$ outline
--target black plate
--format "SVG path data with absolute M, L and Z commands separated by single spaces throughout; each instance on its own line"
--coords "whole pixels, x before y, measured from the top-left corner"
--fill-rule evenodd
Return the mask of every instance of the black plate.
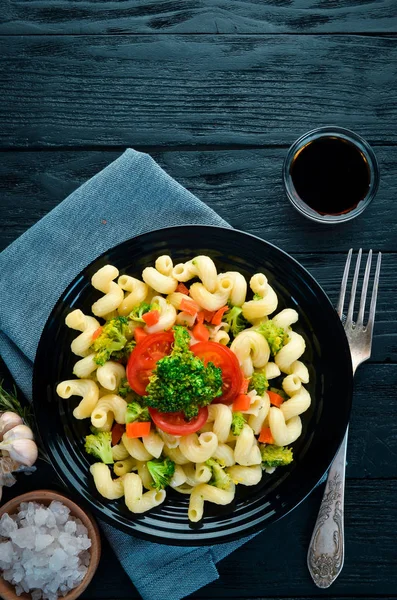
M 299 504 L 313 489 L 327 470 L 343 438 L 350 414 L 352 391 L 352 371 L 350 353 L 342 325 L 326 294 L 306 270 L 286 253 L 259 238 L 231 229 L 202 226 L 183 226 L 163 229 L 136 237 L 119 245 L 103 254 L 86 268 L 68 287 L 52 311 L 42 334 L 35 360 L 33 390 L 35 411 L 45 446 L 59 475 L 71 490 L 76 490 L 99 516 L 112 525 L 139 537 L 173 545 L 199 545 L 229 541 L 261 529 L 285 515 Z M 87 434 L 89 421 L 76 421 L 71 414 L 78 401 L 61 400 L 54 391 L 61 380 L 72 378 L 72 366 L 77 359 L 70 351 L 70 343 L 76 334 L 65 326 L 65 317 L 72 309 L 79 308 L 89 315 L 91 305 L 101 294 L 90 286 L 90 278 L 96 270 L 108 263 L 115 265 L 120 271 L 139 277 L 146 266 L 152 265 L 158 255 L 170 253 L 175 262 L 182 262 L 198 254 L 208 254 L 214 259 L 219 270 L 238 270 L 248 278 L 258 271 L 264 272 L 279 298 L 279 309 L 290 307 L 298 309 L 300 319 L 294 329 L 304 336 L 307 346 L 303 359 L 309 367 L 312 405 L 303 416 L 303 433 L 293 446 L 295 461 L 287 468 L 278 470 L 272 475 L 265 475 L 256 487 L 238 486 L 234 503 L 222 508 L 206 502 L 204 518 L 200 524 L 190 524 L 187 517 L 188 497 L 170 490 L 163 505 L 143 515 L 133 515 L 127 509 L 123 500 L 107 501 L 97 493 L 89 473 L 90 459 L 83 450 L 83 436 Z

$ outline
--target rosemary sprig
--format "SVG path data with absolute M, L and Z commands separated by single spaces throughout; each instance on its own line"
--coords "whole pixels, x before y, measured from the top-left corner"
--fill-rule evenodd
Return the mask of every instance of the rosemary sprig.
M 20 416 L 28 426 L 32 428 L 33 424 L 33 415 L 31 410 L 29 406 L 22 406 L 17 397 L 17 393 L 14 385 L 13 392 L 14 393 L 10 393 L 4 389 L 3 384 L 3 379 L 0 382 L 0 413 L 8 411 L 14 412 Z

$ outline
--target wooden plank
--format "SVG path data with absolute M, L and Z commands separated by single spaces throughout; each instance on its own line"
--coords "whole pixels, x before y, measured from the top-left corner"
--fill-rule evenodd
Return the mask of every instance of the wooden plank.
M 174 144 L 249 145 L 289 144 L 303 132 L 321 125 L 336 124 L 354 129 L 372 142 L 397 143 L 397 130 L 389 125 L 397 120 L 397 41 L 396 37 L 286 35 L 282 36 L 155 36 L 15 36 L 11 45 L 7 36 L 0 38 L 0 77 L 3 101 L 0 108 L 0 148 L 22 147 L 130 145 L 161 146 Z
M 43 34 L 70 33 L 87 34 L 144 33 L 212 33 L 231 34 L 254 33 L 351 32 L 396 32 L 395 7 L 393 0 L 380 0 L 374 1 L 358 0 L 352 2 L 348 0 L 320 2 L 316 0 L 269 0 L 265 2 L 242 0 L 235 2 L 228 0 L 203 0 L 199 3 L 192 0 L 173 2 L 158 0 L 126 0 L 122 2 L 106 0 L 99 3 L 92 0 L 74 0 L 72 7 L 67 0 L 5 0 L 0 28 L 0 34 Z

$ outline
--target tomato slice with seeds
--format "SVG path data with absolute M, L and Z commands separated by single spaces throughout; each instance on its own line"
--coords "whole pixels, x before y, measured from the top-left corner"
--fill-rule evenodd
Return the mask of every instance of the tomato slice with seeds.
M 217 367 L 221 368 L 223 384 L 222 391 L 222 396 L 214 399 L 212 403 L 220 403 L 231 404 L 240 392 L 243 380 L 243 378 L 237 357 L 227 346 L 214 342 L 209 341 L 207 342 L 200 342 L 191 346 L 192 352 L 206 363 L 211 362 Z
M 161 332 L 148 335 L 139 342 L 132 352 L 129 358 L 126 370 L 127 379 L 131 388 L 138 394 L 142 396 L 146 394 L 146 388 L 149 382 L 149 378 L 155 368 L 158 361 L 165 356 L 171 354 L 172 344 L 174 340 L 174 336 L 172 332 Z
M 149 408 L 150 415 L 155 425 L 163 431 L 172 435 L 181 436 L 185 436 L 194 433 L 203 427 L 208 418 L 208 407 L 201 407 L 197 416 L 189 421 L 186 420 L 183 412 L 169 412 L 165 413 L 153 408 Z

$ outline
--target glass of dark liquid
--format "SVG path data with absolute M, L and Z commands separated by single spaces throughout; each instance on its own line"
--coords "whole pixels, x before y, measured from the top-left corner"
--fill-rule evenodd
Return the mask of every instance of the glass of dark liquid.
M 283 166 L 283 180 L 288 198 L 297 210 L 310 219 L 328 224 L 335 224 L 350 220 L 362 213 L 375 196 L 379 185 L 379 169 L 376 157 L 371 147 L 362 137 L 347 129 L 336 127 L 323 127 L 311 131 L 302 136 L 290 147 Z

